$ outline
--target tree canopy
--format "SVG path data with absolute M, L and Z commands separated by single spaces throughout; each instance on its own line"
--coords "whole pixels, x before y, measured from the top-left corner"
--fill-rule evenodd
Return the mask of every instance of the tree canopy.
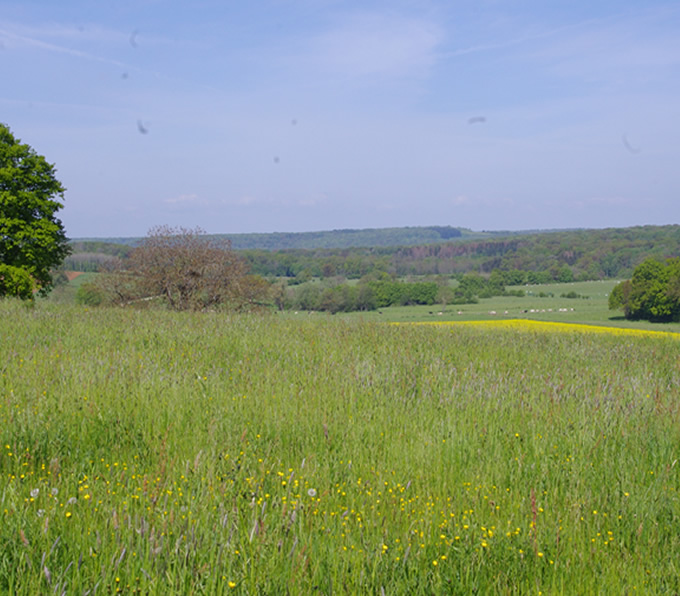
M 672 258 L 663 262 L 653 259 L 648 259 L 635 268 L 631 279 L 618 284 L 611 293 L 609 299 L 609 309 L 623 309 L 625 317 L 632 320 L 646 320 L 659 322 L 680 320 L 680 258 Z
M 16 139 L 6 125 L 0 123 L 0 296 L 9 295 L 31 298 L 35 289 L 45 294 L 52 285 L 50 270 L 60 264 L 70 252 L 62 222 L 54 216 L 63 206 L 63 196 L 65 189 L 55 176 L 55 168 L 29 146 Z

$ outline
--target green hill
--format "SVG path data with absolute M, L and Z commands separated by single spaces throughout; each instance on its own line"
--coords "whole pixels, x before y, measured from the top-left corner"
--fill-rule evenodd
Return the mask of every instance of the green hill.
M 680 255 L 680 225 L 583 230 L 557 230 L 477 232 L 467 229 L 435 226 L 295 233 L 249 234 L 225 234 L 218 237 L 231 239 L 233 248 L 239 251 L 249 263 L 253 272 L 265 276 L 294 277 L 304 272 L 307 277 L 343 276 L 349 278 L 357 278 L 372 272 L 383 272 L 398 276 L 411 275 L 451 275 L 474 271 L 484 274 L 497 270 L 505 272 L 528 271 L 549 273 L 544 282 L 628 277 L 637 264 L 650 257 L 661 259 Z M 64 264 L 66 270 L 97 271 L 107 262 L 126 255 L 140 238 L 111 238 L 73 241 L 73 253 Z
M 444 242 L 454 239 L 469 239 L 496 236 L 499 232 L 474 232 L 470 230 L 448 226 L 431 226 L 370 229 L 345 229 L 325 231 L 290 233 L 277 232 L 267 233 L 218 234 L 212 236 L 230 240 L 235 250 L 273 250 L 394 246 L 403 246 Z M 73 243 L 106 243 L 133 246 L 139 243 L 142 238 L 133 237 L 129 238 L 98 238 L 76 239 Z

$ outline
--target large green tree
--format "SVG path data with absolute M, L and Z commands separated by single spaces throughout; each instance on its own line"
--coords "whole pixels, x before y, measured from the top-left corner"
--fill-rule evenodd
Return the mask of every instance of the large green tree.
M 680 320 L 680 258 L 673 258 L 663 262 L 653 259 L 648 259 L 641 263 L 634 271 L 631 279 L 617 285 L 609 296 L 609 309 L 623 309 L 626 318 L 634 320 L 647 320 L 660 322 Z
M 0 295 L 15 295 L 24 298 L 32 297 L 34 289 L 46 294 L 52 284 L 50 270 L 58 266 L 69 253 L 68 243 L 62 223 L 55 215 L 63 206 L 63 196 L 65 189 L 55 176 L 55 168 L 29 146 L 13 136 L 8 126 L 0 123 Z

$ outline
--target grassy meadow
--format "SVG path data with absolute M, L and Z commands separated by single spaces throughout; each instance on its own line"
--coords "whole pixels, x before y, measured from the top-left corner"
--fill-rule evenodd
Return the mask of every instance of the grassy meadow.
M 680 340 L 657 334 L 594 333 L 576 328 L 530 324 L 390 325 L 354 317 L 202 314 L 86 308 L 43 301 L 31 308 L 6 299 L 0 305 L 0 594 L 561 594 L 673 594 L 680 591 Z
M 508 290 L 523 290 L 526 296 L 520 297 L 509 296 L 480 299 L 478 304 L 415 306 L 395 306 L 375 311 L 336 316 L 359 317 L 368 321 L 413 322 L 447 321 L 446 322 L 520 319 L 636 329 L 667 331 L 680 333 L 680 323 L 651 323 L 647 321 L 628 321 L 623 316 L 623 311 L 613 311 L 608 308 L 609 293 L 618 282 L 613 280 L 578 282 L 509 287 Z M 563 296 L 573 292 L 577 294 L 579 298 L 567 298 Z

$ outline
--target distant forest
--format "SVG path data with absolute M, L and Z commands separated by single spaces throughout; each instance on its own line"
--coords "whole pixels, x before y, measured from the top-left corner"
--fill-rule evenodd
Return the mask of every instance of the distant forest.
M 360 278 L 370 273 L 383 272 L 396 276 L 445 275 L 458 275 L 472 271 L 487 275 L 496 270 L 504 272 L 527 271 L 546 273 L 544 281 L 565 281 L 628 277 L 639 263 L 649 257 L 662 259 L 680 255 L 680 225 L 667 226 L 650 226 L 616 229 L 547 232 L 488 239 L 407 246 L 275 251 L 249 250 L 240 252 L 251 265 L 252 272 L 265 276 L 290 277 L 333 277 Z
M 515 233 L 505 232 L 475 232 L 451 227 L 395 228 L 380 230 L 338 230 L 327 232 L 292 234 L 248 234 L 248 243 L 256 248 L 245 248 L 232 241 L 232 245 L 250 264 L 251 272 L 266 277 L 286 277 L 304 281 L 313 277 L 358 279 L 367 275 L 385 273 L 392 276 L 453 275 L 457 277 L 469 271 L 489 275 L 494 271 L 509 273 L 504 278 L 528 279 L 519 272 L 541 272 L 540 276 L 528 277 L 537 281 L 564 281 L 630 277 L 634 268 L 647 258 L 664 259 L 680 255 L 680 225 L 669 225 L 591 230 L 545 231 Z M 65 270 L 96 271 L 105 268 L 107 263 L 126 256 L 136 242 L 131 239 L 103 239 L 95 241 L 72 242 L 73 253 L 64 263 Z M 268 247 L 287 243 L 290 247 L 308 243 L 306 248 L 272 249 Z M 425 235 L 425 240 L 413 241 Z
M 427 227 L 412 227 L 369 229 L 347 229 L 313 232 L 287 233 L 251 233 L 210 235 L 210 237 L 228 240 L 234 250 L 269 250 L 336 248 L 392 246 L 427 244 L 446 241 L 456 238 L 473 239 L 507 234 L 510 232 L 474 232 L 467 229 L 448 226 L 429 226 Z M 103 242 L 134 247 L 143 239 L 132 237 L 130 238 L 81 239 L 74 242 Z

